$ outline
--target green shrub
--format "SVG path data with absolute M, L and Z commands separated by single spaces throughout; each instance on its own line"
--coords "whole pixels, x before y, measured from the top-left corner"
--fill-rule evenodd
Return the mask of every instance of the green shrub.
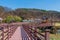
M 17 22 L 21 22 L 22 20 L 22 18 L 17 16 L 14 16 L 14 20 Z
M 22 20 L 22 18 L 17 16 L 13 16 L 12 15 L 8 16 L 2 21 L 6 23 L 17 22 L 21 22 Z

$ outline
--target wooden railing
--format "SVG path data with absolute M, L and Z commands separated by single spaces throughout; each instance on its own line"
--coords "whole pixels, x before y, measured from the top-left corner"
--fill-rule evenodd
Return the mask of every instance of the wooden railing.
M 0 40 L 10 40 L 8 39 L 12 37 L 10 36 L 12 36 L 19 25 L 14 23 L 10 23 L 12 24 L 0 24 Z
M 44 34 L 42 34 L 36 30 L 38 29 L 38 28 L 31 25 L 25 24 L 21 25 L 23 26 L 23 28 L 26 32 L 29 38 L 29 40 L 49 40 L 49 31 L 51 30 L 47 29 L 46 29 Z

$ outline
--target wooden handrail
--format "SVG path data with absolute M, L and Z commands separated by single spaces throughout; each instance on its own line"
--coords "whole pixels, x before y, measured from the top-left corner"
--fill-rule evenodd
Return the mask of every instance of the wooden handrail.
M 11 39 L 11 37 L 14 33 L 18 27 L 19 25 L 16 23 L 12 23 L 8 24 L 6 23 L 4 24 L 0 24 L 0 40 L 9 40 L 10 37 Z
M 34 40 L 32 39 L 37 40 L 39 40 L 37 39 L 41 40 L 40 37 L 37 36 L 37 34 L 42 37 L 44 38 L 41 38 L 45 40 L 49 40 L 49 39 L 48 35 L 49 37 L 49 31 L 45 31 L 45 34 L 42 34 L 37 31 L 37 28 L 31 25 L 25 24 L 22 25 L 24 29 L 29 36 L 31 40 Z M 32 29 L 33 28 L 35 29 Z

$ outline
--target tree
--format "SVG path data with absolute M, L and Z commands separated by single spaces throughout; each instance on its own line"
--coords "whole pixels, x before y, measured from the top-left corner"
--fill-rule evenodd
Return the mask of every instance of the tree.
M 3 21 L 3 22 L 7 23 L 16 22 L 21 22 L 22 20 L 22 18 L 18 16 L 14 16 L 10 15 L 6 17 Z
M 22 20 L 22 18 L 17 16 L 14 16 L 14 20 L 17 22 L 21 22 Z

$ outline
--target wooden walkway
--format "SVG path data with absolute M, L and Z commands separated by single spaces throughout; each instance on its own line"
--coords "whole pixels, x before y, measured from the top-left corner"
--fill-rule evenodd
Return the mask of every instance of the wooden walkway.
M 9 40 L 29 40 L 28 37 L 27 33 L 25 31 L 22 27 L 23 26 L 21 26 L 17 28 L 15 32 Z
M 21 31 L 21 27 L 18 27 L 13 35 L 9 40 L 22 40 Z
M 3 24 L 3 27 L 2 28 L 4 28 L 4 29 L 0 29 L 0 30 L 2 30 L 3 35 L 2 35 L 2 40 L 6 40 L 4 39 L 6 37 L 4 35 L 5 34 L 5 31 L 4 30 L 6 30 L 8 33 L 7 33 L 8 35 L 7 35 L 7 38 L 6 38 L 7 40 L 30 40 L 33 39 L 32 37 L 35 36 L 36 33 L 38 33 L 39 34 L 38 32 L 36 32 L 37 29 L 36 28 L 38 26 L 34 27 L 34 25 L 31 25 L 29 26 L 28 23 L 11 23 L 11 24 L 6 24 L 7 25 Z M 45 35 L 44 35 L 45 37 L 44 36 L 45 40 L 49 40 L 49 36 L 48 35 L 49 34 L 49 31 L 46 30 Z M 33 32 L 34 35 L 32 35 L 31 33 L 32 33 L 31 31 L 32 31 L 31 28 L 34 28 L 34 30 L 33 30 L 34 32 Z M 45 26 L 48 26 L 45 23 L 43 27 Z M 43 24 L 40 24 L 41 27 Z M 7 27 L 8 31 L 6 30 Z M 24 24 L 23 26 L 22 24 Z M 25 30 L 25 29 L 27 29 Z M 28 34 L 28 33 L 30 33 Z M 10 37 L 12 37 L 10 38 Z M 50 25 L 49 26 L 50 26 Z M 16 30 L 15 29 L 16 29 Z M 31 35 L 30 34 L 31 34 Z M 41 35 L 41 34 L 40 34 Z M 31 35 L 32 35 L 32 36 Z M 36 39 L 36 38 L 35 39 Z

